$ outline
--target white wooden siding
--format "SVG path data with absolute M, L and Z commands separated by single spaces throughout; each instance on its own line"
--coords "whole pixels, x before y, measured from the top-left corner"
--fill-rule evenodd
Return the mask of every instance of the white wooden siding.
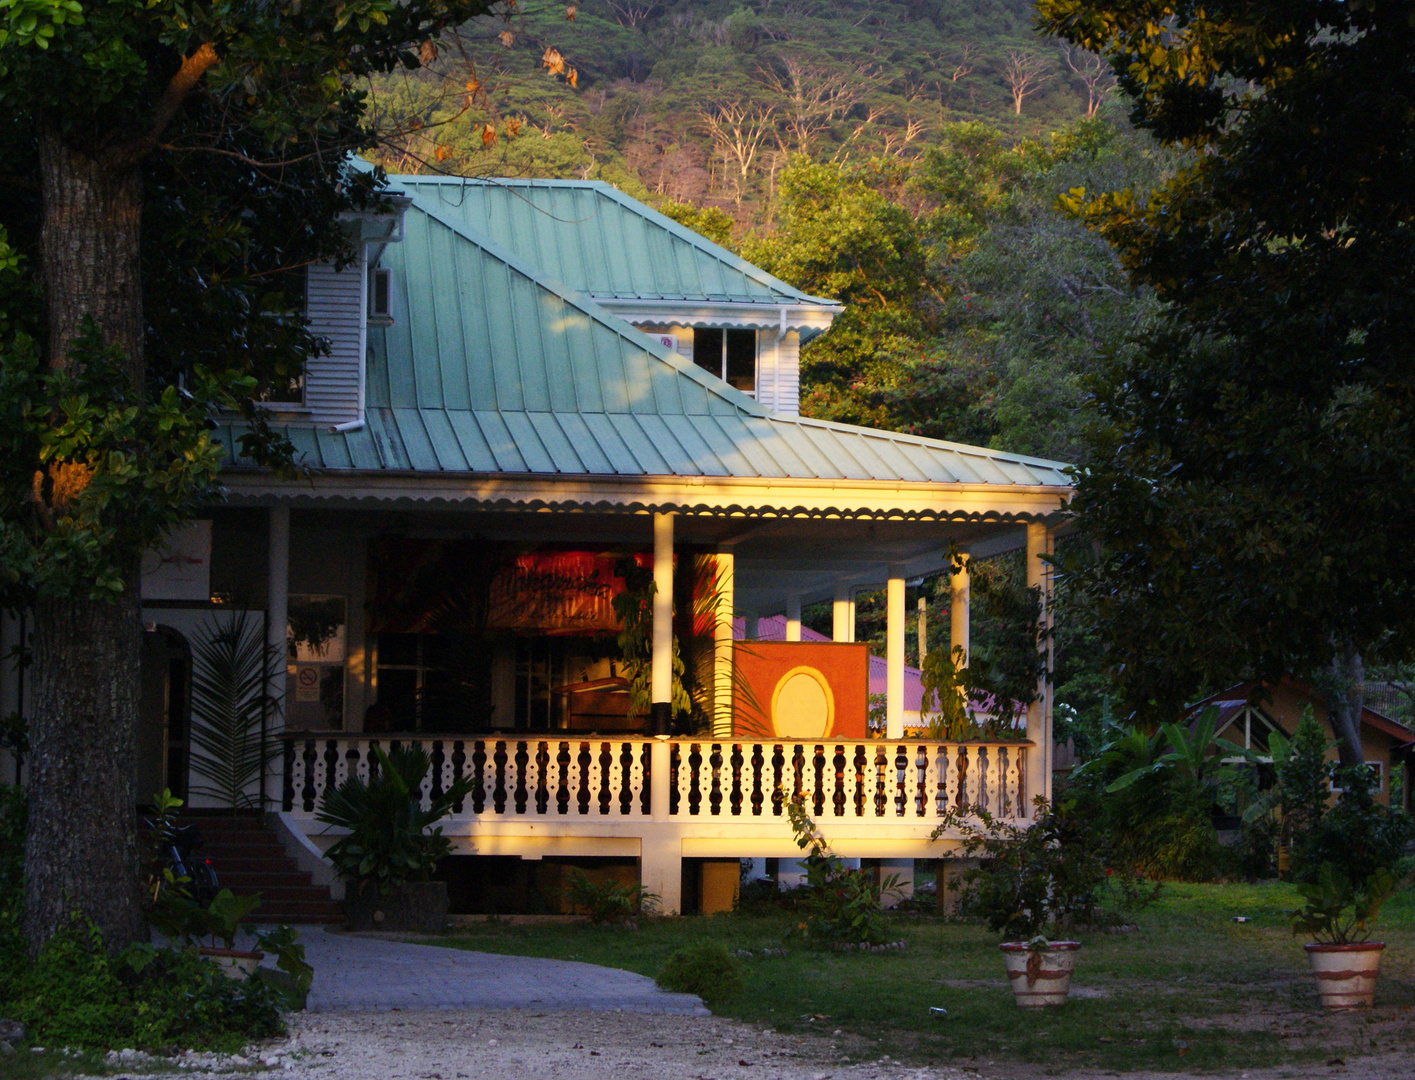
M 312 358 L 306 363 L 305 402 L 313 422 L 337 424 L 359 418 L 362 410 L 363 367 L 366 348 L 365 307 L 367 297 L 365 256 L 361 250 L 359 257 L 342 271 L 336 271 L 332 262 L 310 266 L 307 277 L 307 320 L 312 333 L 328 339 L 330 348 L 326 355 Z
M 758 331 L 758 400 L 775 413 L 785 416 L 799 416 L 799 357 L 800 341 L 798 332 L 792 329 L 779 339 L 774 331 Z

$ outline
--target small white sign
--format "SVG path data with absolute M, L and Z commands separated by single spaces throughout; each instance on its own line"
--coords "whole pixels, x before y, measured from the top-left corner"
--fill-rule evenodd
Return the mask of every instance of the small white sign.
M 299 702 L 318 702 L 320 697 L 321 671 L 320 667 L 300 665 L 296 668 L 295 683 L 295 700 Z
M 141 576 L 141 594 L 144 600 L 189 600 L 206 601 L 210 599 L 210 567 L 212 536 L 212 523 L 209 519 L 189 522 L 172 532 L 164 542 L 148 550 L 143 557 Z

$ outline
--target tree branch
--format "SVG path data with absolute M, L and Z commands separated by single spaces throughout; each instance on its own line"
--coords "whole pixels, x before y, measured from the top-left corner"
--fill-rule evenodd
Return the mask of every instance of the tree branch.
M 153 123 L 147 133 L 130 146 L 124 156 L 134 160 L 142 157 L 159 146 L 158 140 L 174 118 L 189 94 L 208 70 L 220 61 L 213 44 L 205 42 L 191 55 L 183 59 L 179 68 L 165 88 L 155 110 Z

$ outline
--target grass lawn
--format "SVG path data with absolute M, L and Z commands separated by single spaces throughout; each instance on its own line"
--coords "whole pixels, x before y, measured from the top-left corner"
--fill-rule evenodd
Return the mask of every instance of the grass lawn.
M 1415 1033 L 1415 891 L 1398 894 L 1383 910 L 1376 937 L 1387 942 L 1375 1010 L 1331 1017 L 1320 1010 L 1301 944 L 1290 932 L 1286 913 L 1299 905 L 1295 889 L 1286 885 L 1170 885 L 1155 904 L 1136 915 L 1138 933 L 1077 935 L 1084 945 L 1070 1003 L 1033 1014 L 1014 1007 L 994 937 L 983 927 L 908 914 L 895 917 L 893 936 L 908 942 L 907 951 L 878 954 L 820 952 L 790 942 L 787 957 L 744 960 L 744 993 L 714 1012 L 790 1032 L 841 1033 L 842 1048 L 862 1058 L 887 1053 L 905 1060 L 968 1063 L 1023 1061 L 1054 1068 L 1201 1070 L 1322 1061 L 1410 1047 Z M 786 914 L 700 917 L 649 921 L 634 931 L 581 924 L 538 925 L 474 924 L 435 941 L 438 946 L 581 961 L 656 975 L 669 953 L 691 941 L 707 939 L 751 951 L 781 947 L 793 920 Z M 947 1018 L 931 1016 L 930 1006 L 947 1008 Z

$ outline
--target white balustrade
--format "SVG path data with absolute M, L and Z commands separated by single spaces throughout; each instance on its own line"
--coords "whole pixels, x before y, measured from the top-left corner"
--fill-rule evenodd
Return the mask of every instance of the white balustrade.
M 679 738 L 669 743 L 669 819 L 684 821 L 784 821 L 788 801 L 801 798 L 807 813 L 823 824 L 934 824 L 950 809 L 982 808 L 998 817 L 1020 821 L 1032 813 L 1025 798 L 1027 742 L 949 743 L 927 740 L 804 740 Z M 378 766 L 372 747 L 388 751 L 411 744 L 423 748 L 432 762 L 421 788 L 424 807 L 463 777 L 478 783 L 454 810 L 453 819 L 492 820 L 537 818 L 579 820 L 650 818 L 650 738 L 535 735 L 519 737 L 432 735 L 378 737 L 311 733 L 284 736 L 284 811 L 312 817 L 326 792 L 352 776 L 367 780 Z

